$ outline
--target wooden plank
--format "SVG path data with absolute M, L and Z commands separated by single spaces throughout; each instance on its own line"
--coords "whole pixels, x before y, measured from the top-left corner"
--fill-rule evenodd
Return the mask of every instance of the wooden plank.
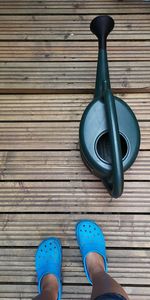
M 79 149 L 79 122 L 43 122 L 45 123 L 37 122 L 32 123 L 28 122 L 22 122 L 12 123 L 6 122 L 4 123 L 0 123 L 0 150 L 42 150 L 40 149 L 47 150 L 74 150 Z M 142 138 L 141 143 L 140 150 L 150 150 L 150 122 L 139 122 L 141 133 Z
M 12 247 L 16 246 L 21 247 L 26 246 L 30 247 L 39 245 L 40 241 L 49 236 L 56 236 L 61 239 L 63 247 L 77 247 L 77 244 L 75 236 L 75 226 L 78 221 L 82 219 L 90 219 L 94 220 L 102 227 L 106 240 L 107 247 L 116 248 L 141 248 L 143 249 L 150 248 L 150 215 L 141 215 L 105 214 L 79 214 L 70 213 L 66 214 L 53 214 L 49 213 L 41 214 L 31 214 L 0 214 L 0 233 L 1 247 Z
M 56 90 L 58 93 L 58 90 L 66 90 L 71 93 L 74 90 L 89 90 L 94 89 L 95 84 L 96 70 L 96 62 L 55 62 L 27 62 L 0 62 L 0 93 L 6 92 L 7 93 L 17 90 L 21 92 L 26 90 L 26 92 L 41 90 L 50 91 Z M 149 85 L 150 77 L 150 62 L 132 62 L 110 62 L 110 75 L 112 86 L 112 88 L 120 89 L 124 88 L 124 93 L 126 89 L 143 89 L 147 93 L 150 89 Z
M 41 14 L 57 14 L 55 13 L 64 14 L 69 14 L 92 13 L 96 13 L 96 15 L 99 10 L 103 14 L 111 14 L 116 13 L 120 14 L 125 13 L 131 14 L 132 13 L 147 13 L 148 7 L 149 9 L 148 1 L 141 1 L 135 0 L 131 2 L 130 0 L 123 2 L 124 1 L 117 2 L 119 1 L 106 0 L 108 1 L 101 0 L 92 2 L 87 0 L 83 2 L 78 0 L 72 1 L 63 0 L 63 1 L 58 0 L 54 1 L 46 0 L 48 1 L 27 1 L 23 0 L 19 1 L 20 2 L 16 1 L 8 0 L 7 5 L 5 1 L 1 1 L 0 6 L 0 10 L 1 14 Z
M 85 108 L 88 104 L 93 98 L 93 94 L 85 94 L 49 94 L 48 95 L 38 94 L 32 95 L 28 94 L 22 95 L 23 94 L 15 95 L 11 94 L 5 95 L 0 95 L 0 121 L 80 121 L 83 112 Z M 130 105 L 139 120 L 150 120 L 150 103 L 149 101 L 150 97 L 150 93 L 124 94 L 113 94 L 121 98 Z
M 0 176 L 1 180 L 94 180 L 98 180 L 85 166 L 81 159 L 79 151 L 0 151 Z M 125 180 L 150 180 L 150 151 L 140 151 L 138 157 L 135 162 L 132 166 L 125 174 Z
M 55 235 L 62 239 L 64 260 L 63 264 L 64 284 L 64 290 L 63 299 L 89 299 L 91 290 L 84 275 L 82 264 L 74 233 L 75 224 L 79 219 L 88 218 L 95 220 L 102 226 L 107 242 L 110 272 L 125 288 L 133 300 L 149 300 L 150 290 L 149 280 L 150 244 L 150 231 L 149 198 L 150 190 L 149 179 L 150 162 L 149 142 L 149 95 L 143 94 L 134 95 L 128 94 L 125 97 L 137 115 L 142 129 L 142 137 L 141 150 L 138 159 L 125 176 L 125 189 L 122 198 L 112 200 L 99 180 L 88 171 L 81 160 L 78 145 L 78 127 L 82 112 L 90 99 L 91 95 L 16 95 L 0 95 L 0 120 L 6 122 L 0 124 L 0 150 L 10 150 L 0 152 L 0 173 L 1 177 L 0 188 L 0 299 L 27 300 L 31 299 L 37 292 L 34 264 L 34 258 L 35 248 L 42 239 L 50 235 Z M 7 4 L 0 1 L 0 38 L 1 42 L 0 49 L 0 93 L 22 92 L 50 92 L 54 91 L 81 92 L 86 89 L 88 94 L 94 88 L 97 54 L 97 43 L 95 37 L 89 32 L 89 24 L 94 15 L 81 15 L 81 13 L 87 14 L 108 13 L 115 14 L 116 26 L 108 44 L 111 78 L 113 88 L 123 92 L 130 90 L 149 91 L 150 69 L 149 34 L 150 26 L 147 2 L 133 0 L 119 3 L 112 0 L 91 2 L 91 0 L 68 2 L 67 0 L 25 1 L 8 0 Z M 42 150 L 40 151 L 13 151 L 12 150 L 26 150 Z M 25 122 L 6 123 L 13 120 Z M 30 124 L 26 121 L 38 121 Z M 25 182 L 21 180 L 31 180 L 31 182 Z M 41 123 L 42 119 L 47 122 Z M 32 180 L 41 180 L 37 182 Z
M 23 284 L 11 285 L 13 284 L 3 284 L 1 285 L 0 286 L 1 290 L 0 291 L 0 299 L 6 300 L 10 299 L 17 300 L 32 300 L 35 295 L 36 297 L 37 293 L 37 288 L 35 285 Z M 91 292 L 92 287 L 88 285 L 89 286 L 77 285 L 79 286 L 73 285 L 64 285 L 62 299 L 65 300 L 69 299 L 72 300 L 82 300 L 89 299 Z M 132 300 L 149 300 L 150 291 L 150 287 L 132 287 L 126 286 L 124 287 L 130 298 Z
M 92 182 L 75 181 L 63 182 L 61 181 L 57 182 L 26 182 L 21 181 L 17 182 L 0 182 L 0 211 L 9 213 L 12 212 L 50 212 L 56 213 L 73 212 L 79 212 L 102 213 L 106 212 L 127 213 L 149 213 L 150 209 L 150 203 L 149 198 L 150 190 L 150 186 L 149 182 L 125 182 L 123 195 L 119 198 L 112 201 L 111 197 L 106 190 L 100 181 Z
M 1 41 L 0 46 L 0 61 L 47 61 L 97 61 L 97 56 L 98 48 L 97 41 L 80 41 L 80 43 L 75 41 L 57 41 L 44 41 Z M 108 52 L 110 61 L 150 61 L 150 41 L 146 40 L 141 42 L 137 41 L 117 41 L 108 41 Z
M 51 15 L 1 15 L 0 22 L 0 40 L 96 40 L 96 38 L 90 31 L 89 27 L 91 20 L 96 16 L 92 15 Z M 129 14 L 119 15 L 117 14 L 113 16 L 115 21 L 115 27 L 114 31 L 110 34 L 110 40 L 142 40 L 149 39 L 150 22 L 150 18 L 149 14 Z
M 150 250 L 120 250 L 108 250 L 107 255 L 109 270 L 109 274 L 115 278 L 120 284 L 127 285 L 143 285 L 148 286 L 150 278 L 149 266 L 150 260 Z M 0 284 L 5 282 L 10 283 L 18 284 L 19 283 L 32 283 L 36 284 L 35 263 L 35 249 L 30 248 L 22 249 L 12 249 L 2 248 L 0 251 Z M 62 267 L 63 277 L 63 284 L 87 284 L 87 280 L 83 269 L 82 260 L 80 254 L 79 249 L 68 249 L 64 248 L 63 251 L 63 263 Z

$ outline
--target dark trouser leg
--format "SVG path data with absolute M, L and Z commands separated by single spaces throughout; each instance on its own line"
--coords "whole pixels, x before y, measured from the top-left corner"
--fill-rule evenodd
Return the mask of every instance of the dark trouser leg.
M 87 266 L 91 280 L 93 284 L 92 294 L 91 296 L 91 300 L 93 300 L 99 296 L 102 295 L 110 293 L 113 293 L 118 294 L 122 296 L 127 300 L 129 300 L 129 298 L 123 288 L 109 275 L 105 272 L 104 263 L 103 258 L 98 254 L 93 252 L 89 253 L 86 259 Z
M 103 272 L 99 272 L 92 275 L 93 288 L 92 291 L 91 300 L 93 300 L 99 296 L 105 294 L 109 293 L 113 293 L 118 294 L 122 296 L 127 300 L 129 300 L 129 298 L 128 296 L 122 287 L 109 275 L 106 272 L 102 271 Z

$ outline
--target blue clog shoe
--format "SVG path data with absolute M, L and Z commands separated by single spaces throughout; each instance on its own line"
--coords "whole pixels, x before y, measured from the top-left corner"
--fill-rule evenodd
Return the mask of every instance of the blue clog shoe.
M 89 282 L 92 284 L 92 282 L 89 275 L 86 264 L 86 256 L 91 252 L 95 252 L 99 254 L 103 257 L 105 269 L 106 273 L 107 271 L 107 265 L 106 252 L 106 248 L 104 236 L 102 231 L 98 225 L 94 222 L 89 220 L 83 220 L 79 222 L 78 222 L 76 226 L 76 235 L 78 244 L 80 248 L 80 251 L 82 256 L 84 268 L 85 273 Z
M 61 276 L 62 256 L 62 248 L 59 239 L 51 237 L 47 239 L 42 241 L 42 242 L 39 246 L 36 252 L 35 259 L 35 265 L 37 274 L 38 282 L 38 290 L 40 294 L 41 292 L 41 281 L 44 276 L 48 274 L 51 274 L 56 276 L 58 283 L 59 287 L 58 294 L 58 300 L 62 299 L 61 298 L 62 290 Z

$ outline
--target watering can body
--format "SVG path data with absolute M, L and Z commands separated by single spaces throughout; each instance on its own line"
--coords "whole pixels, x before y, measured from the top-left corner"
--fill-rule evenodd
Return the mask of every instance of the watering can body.
M 91 31 L 98 37 L 99 45 L 99 50 L 97 68 L 96 82 L 94 99 L 91 102 L 86 108 L 81 119 L 79 132 L 80 148 L 81 155 L 83 160 L 86 165 L 96 176 L 100 177 L 112 197 L 120 197 L 123 191 L 123 180 L 124 172 L 132 165 L 136 158 L 139 150 L 140 142 L 140 129 L 136 118 L 133 112 L 127 104 L 121 99 L 113 95 L 110 85 L 106 47 L 106 39 L 109 32 L 113 29 L 114 23 L 112 18 L 108 16 L 99 16 L 94 19 L 91 24 Z
M 79 136 L 80 140 L 80 148 L 81 154 L 83 159 L 86 164 L 94 174 L 101 178 L 111 176 L 112 168 L 111 152 L 108 133 L 108 126 L 105 105 L 102 99 L 100 100 L 93 100 L 86 108 L 82 116 L 80 124 Z M 137 120 L 133 112 L 127 104 L 121 99 L 117 97 L 114 97 L 116 107 L 117 117 L 119 127 L 119 131 L 121 142 L 122 161 L 123 165 L 123 171 L 126 171 L 132 165 L 136 158 L 139 150 L 140 132 Z

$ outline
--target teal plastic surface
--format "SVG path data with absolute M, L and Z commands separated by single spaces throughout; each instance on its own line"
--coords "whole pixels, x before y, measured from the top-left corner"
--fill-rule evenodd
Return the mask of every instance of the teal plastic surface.
M 122 100 L 114 96 L 112 93 L 110 82 L 106 46 L 106 39 L 109 32 L 113 29 L 114 23 L 113 19 L 109 16 L 97 16 L 91 23 L 91 31 L 98 37 L 99 45 L 95 93 L 93 101 L 88 105 L 83 114 L 81 119 L 79 132 L 80 148 L 82 158 L 87 166 L 96 176 L 100 177 L 112 197 L 118 198 L 123 193 L 124 179 L 124 172 L 132 165 L 136 158 L 139 150 L 140 142 L 140 129 L 136 117 L 128 105 Z

